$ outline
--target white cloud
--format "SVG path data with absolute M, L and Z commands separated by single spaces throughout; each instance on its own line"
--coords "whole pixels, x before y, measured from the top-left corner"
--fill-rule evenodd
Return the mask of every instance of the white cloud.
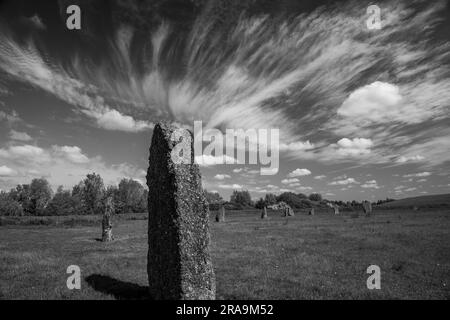
M 17 173 L 16 171 L 6 166 L 0 166 L 0 177 L 11 177 L 16 175 Z
M 107 185 L 112 184 L 117 184 L 121 178 L 127 178 L 134 179 L 141 182 L 145 180 L 146 171 L 125 163 L 108 165 L 99 157 L 89 158 L 79 147 L 59 146 L 53 146 L 48 149 L 44 149 L 37 146 L 25 145 L 19 146 L 12 146 L 0 149 L 0 163 L 4 164 L 3 173 L 12 174 L 8 168 L 13 168 L 17 174 L 7 181 L 3 181 L 3 187 L 11 188 L 18 184 L 29 183 L 34 177 L 46 177 L 55 189 L 59 184 L 67 187 L 71 187 L 82 179 L 89 173 L 95 172 L 101 175 Z
M 89 158 L 85 155 L 82 153 L 81 148 L 80 148 L 76 146 L 53 146 L 53 151 L 60 156 L 64 157 L 68 160 L 74 163 L 87 163 L 89 162 Z
M 6 148 L 0 148 L 0 158 L 4 158 L 16 160 L 21 161 L 32 161 L 36 162 L 45 161 L 50 158 L 50 154 L 43 149 L 39 147 L 31 145 L 21 145 L 19 146 L 11 146 L 5 149 Z
M 18 115 L 16 111 L 12 111 L 11 113 L 8 113 L 4 111 L 0 110 L 0 121 L 5 121 L 9 124 L 13 124 L 21 121 L 21 119 Z
M 201 166 L 207 167 L 209 166 L 225 164 L 237 164 L 238 160 L 234 158 L 230 157 L 226 155 L 220 156 L 205 155 L 195 156 L 195 162 Z
M 284 179 L 280 182 L 283 184 L 287 184 L 296 183 L 300 181 L 300 180 L 296 178 L 292 178 L 290 179 Z
M 296 183 L 292 183 L 287 186 L 291 187 L 300 187 L 301 185 L 301 183 L 297 182 Z
M 231 178 L 231 176 L 226 174 L 218 174 L 213 177 L 218 180 L 223 180 L 229 178 Z
M 373 189 L 379 189 L 380 187 L 378 185 L 376 180 L 370 180 L 372 181 L 367 181 L 363 184 L 361 186 L 362 188 Z
M 302 176 L 306 176 L 311 174 L 311 171 L 307 169 L 302 169 L 298 168 L 296 169 L 290 173 L 288 175 L 289 178 L 297 177 Z
M 423 177 L 427 177 L 431 175 L 433 173 L 429 172 L 419 172 L 421 173 L 416 173 L 403 175 L 404 178 L 410 178 Z
M 315 176 L 314 179 L 318 180 L 322 180 L 322 179 L 326 178 L 326 175 L 317 175 L 319 176 Z
M 310 150 L 315 148 L 314 144 L 310 143 L 310 141 L 303 142 L 299 141 L 297 142 L 285 143 L 281 143 L 279 148 L 281 152 L 282 151 L 288 151 L 292 152 L 301 151 Z
M 103 112 L 93 111 L 84 111 L 83 113 L 87 114 L 96 119 L 98 126 L 103 129 L 130 132 L 138 132 L 150 129 L 154 127 L 154 123 L 143 121 L 136 121 L 133 117 L 122 114 L 116 110 L 107 110 Z
M 11 130 L 10 133 L 10 139 L 14 140 L 19 141 L 27 142 L 32 140 L 32 139 L 28 134 L 24 132 L 20 132 L 13 130 Z
M 369 139 L 361 138 L 355 138 L 351 140 L 347 138 L 342 138 L 337 143 L 337 148 L 336 152 L 340 155 L 345 157 L 350 156 L 357 156 L 369 154 L 371 152 L 370 148 L 373 146 L 373 142 Z
M 398 120 L 405 121 L 406 119 L 405 109 L 403 109 L 401 105 L 402 99 L 399 88 L 397 86 L 387 83 L 377 81 L 373 83 L 360 88 L 352 92 L 337 111 L 338 115 L 357 119 L 359 121 L 381 122 Z
M 357 184 L 358 182 L 353 178 L 346 178 L 348 179 L 339 180 L 330 182 L 329 185 L 342 185 Z
M 422 161 L 426 158 L 420 155 L 415 155 L 413 156 L 403 156 L 399 157 L 396 161 L 398 163 L 416 162 L 418 162 Z
M 231 189 L 235 190 L 238 189 L 242 189 L 243 187 L 242 185 L 236 184 L 222 184 L 218 186 L 219 188 L 224 189 Z
M 309 191 L 313 189 L 312 187 L 304 186 L 299 186 L 301 187 L 297 187 L 296 190 L 301 191 L 305 191 L 303 192 Z
M 41 30 L 45 30 L 46 28 L 45 24 L 43 23 L 41 18 L 36 14 L 29 19 L 31 22 L 36 28 Z

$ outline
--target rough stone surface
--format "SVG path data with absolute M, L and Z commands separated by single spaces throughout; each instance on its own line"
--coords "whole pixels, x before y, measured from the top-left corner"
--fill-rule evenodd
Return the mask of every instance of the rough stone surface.
M 364 213 L 367 215 L 370 215 L 372 212 L 372 207 L 371 202 L 367 201 L 363 201 L 362 204 Z
M 147 184 L 149 189 L 148 208 L 149 212 L 148 225 L 148 242 L 149 246 L 147 267 L 150 296 L 155 299 L 172 300 L 215 299 L 215 278 L 209 250 L 210 239 L 209 232 L 209 214 L 207 202 L 202 191 L 201 177 L 198 165 L 194 163 L 193 144 L 192 132 L 164 123 L 158 123 L 154 128 L 149 160 L 149 167 L 147 175 Z M 187 137 L 187 142 L 191 144 L 190 156 L 190 164 L 177 164 L 172 161 L 171 153 L 175 146 L 186 138 L 177 138 L 172 134 L 176 131 Z
M 283 212 L 283 216 L 294 216 L 294 212 L 292 208 L 286 203 L 282 201 L 281 201 L 276 204 L 268 206 L 268 208 L 272 209 L 273 210 L 278 210 Z
M 339 207 L 336 205 L 333 206 L 334 212 L 335 215 L 339 215 Z
M 216 214 L 216 222 L 225 222 L 225 207 L 222 205 L 221 205 L 219 210 Z
M 314 208 L 310 208 L 308 212 L 308 215 L 315 215 L 315 211 Z
M 267 209 L 268 208 L 264 207 L 261 214 L 261 219 L 266 219 L 268 217 L 267 214 Z
M 330 207 L 333 211 L 335 215 L 338 215 L 339 213 L 339 206 L 337 206 L 337 205 L 333 203 L 327 202 L 328 207 Z
M 105 209 L 102 220 L 102 241 L 104 242 L 108 242 L 113 241 L 112 226 L 112 215 L 114 210 L 112 197 L 108 197 L 105 202 Z

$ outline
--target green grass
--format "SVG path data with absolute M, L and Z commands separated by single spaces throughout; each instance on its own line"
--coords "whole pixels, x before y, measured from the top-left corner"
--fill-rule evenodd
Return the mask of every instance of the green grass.
M 450 299 L 450 210 L 411 211 L 405 210 L 389 210 L 375 211 L 371 217 L 343 215 L 335 216 L 321 212 L 312 217 L 297 212 L 296 217 L 282 218 L 279 213 L 269 211 L 269 220 L 260 220 L 260 211 L 227 212 L 226 223 L 214 223 L 215 212 L 211 212 L 211 247 L 217 286 L 217 298 L 224 299 Z M 62 225 L 48 226 L 17 226 L 9 225 L 0 227 L 0 299 L 136 299 L 147 298 L 146 256 L 147 252 L 147 221 L 118 218 L 113 230 L 116 240 L 111 243 L 100 243 L 100 224 L 93 226 Z M 66 268 L 71 264 L 79 265 L 82 275 L 82 290 L 68 290 L 66 286 Z M 381 290 L 368 290 L 366 286 L 366 269 L 371 263 L 381 267 Z
M 380 205 L 379 208 L 381 209 L 385 208 L 390 209 L 409 208 L 410 209 L 414 207 L 427 209 L 425 208 L 450 208 L 450 194 L 441 194 L 439 195 L 431 195 L 415 197 L 408 198 L 397 200 Z

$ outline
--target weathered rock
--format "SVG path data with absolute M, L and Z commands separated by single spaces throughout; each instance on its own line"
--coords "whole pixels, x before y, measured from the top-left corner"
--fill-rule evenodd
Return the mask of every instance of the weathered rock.
M 328 202 L 326 204 L 332 209 L 335 215 L 338 215 L 339 213 L 339 208 L 336 204 Z
M 266 219 L 268 217 L 267 213 L 267 209 L 268 208 L 264 207 L 261 214 L 261 219 Z
M 210 237 L 209 232 L 209 214 L 207 202 L 202 190 L 201 177 L 198 165 L 194 163 L 193 144 L 193 138 L 190 132 L 165 123 L 158 123 L 154 128 L 149 160 L 149 167 L 147 175 L 147 184 L 149 189 L 148 206 L 149 213 L 148 224 L 148 242 L 149 246 L 147 268 L 150 294 L 152 298 L 165 300 L 192 299 L 215 299 L 215 278 L 209 250 Z M 187 163 L 176 162 L 176 155 L 182 155 L 182 159 L 187 159 Z M 190 148 L 179 153 L 180 145 L 185 145 Z
M 113 201 L 112 197 L 108 197 L 105 202 L 105 208 L 102 220 L 102 241 L 104 242 L 108 242 L 113 241 L 112 226 L 112 215 L 114 211 Z
M 225 207 L 222 205 L 221 205 L 219 210 L 216 214 L 216 222 L 225 222 Z
M 334 212 L 334 215 L 339 215 L 339 207 L 337 205 L 333 205 L 332 208 Z
M 294 210 L 289 206 L 288 205 L 287 212 L 288 216 L 294 216 L 295 214 L 294 215 Z
M 315 211 L 314 208 L 310 208 L 308 212 L 308 215 L 315 215 Z
M 372 207 L 371 202 L 365 200 L 365 201 L 362 202 L 363 210 L 366 215 L 370 215 L 372 212 Z
M 283 212 L 283 216 L 294 216 L 294 212 L 292 208 L 286 203 L 282 201 L 281 201 L 276 204 L 271 205 L 267 207 L 273 210 L 278 210 Z

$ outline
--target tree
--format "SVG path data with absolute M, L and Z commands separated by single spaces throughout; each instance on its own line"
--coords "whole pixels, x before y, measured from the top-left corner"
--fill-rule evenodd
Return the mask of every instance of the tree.
M 277 203 L 277 199 L 276 195 L 275 195 L 271 193 L 265 195 L 265 205 L 267 206 L 272 205 Z
M 23 216 L 23 209 L 21 205 L 18 201 L 14 200 L 11 194 L 6 193 L 1 191 L 0 196 L 0 216 Z
M 262 198 L 260 198 L 255 204 L 255 208 L 258 209 L 262 209 L 267 205 L 265 200 Z
M 76 208 L 74 200 L 69 190 L 64 190 L 63 186 L 59 186 L 54 196 L 49 203 L 46 209 L 46 215 L 71 215 L 75 213 Z
M 33 213 L 32 212 L 32 206 L 30 190 L 30 185 L 28 184 L 24 184 L 20 185 L 17 185 L 15 189 L 11 189 L 9 196 L 12 200 L 17 201 L 21 206 L 23 210 L 23 213 L 28 215 Z
M 322 201 L 322 197 L 321 194 L 317 193 L 313 193 L 309 195 L 309 200 L 313 201 L 317 201 L 318 202 Z
M 290 192 L 284 192 L 277 197 L 278 202 L 282 201 L 286 203 L 293 208 L 307 208 L 311 207 L 311 202 L 307 198 L 303 198 L 297 197 L 299 196 L 294 193 Z
M 210 211 L 211 210 L 219 210 L 220 205 L 224 203 L 224 201 L 220 194 L 216 192 L 210 192 L 205 189 L 203 192 L 204 192 L 204 195 L 208 203 Z
M 73 210 L 74 214 L 76 214 L 83 215 L 87 213 L 86 211 L 86 207 L 84 201 L 84 185 L 83 180 L 76 185 L 72 188 L 71 198 L 72 200 L 73 206 Z
M 241 205 L 245 207 L 246 206 L 253 206 L 253 202 L 251 199 L 250 193 L 246 190 L 238 191 L 239 190 L 234 190 L 233 193 L 230 198 L 230 202 L 233 203 Z
M 31 203 L 30 208 L 30 213 L 33 215 L 45 215 L 45 209 L 50 201 L 52 197 L 53 192 L 48 181 L 44 178 L 39 179 L 33 179 L 30 185 L 29 190 L 29 195 Z
M 121 213 L 135 213 L 142 212 L 146 211 L 146 207 L 147 199 L 144 187 L 138 182 L 132 179 L 122 179 L 118 186 L 116 201 L 115 205 L 120 207 L 116 210 Z
M 86 214 L 98 214 L 102 212 L 103 206 L 103 202 L 105 193 L 105 189 L 104 185 L 103 180 L 100 175 L 93 173 L 88 175 L 83 181 L 82 192 L 83 205 L 85 209 Z

